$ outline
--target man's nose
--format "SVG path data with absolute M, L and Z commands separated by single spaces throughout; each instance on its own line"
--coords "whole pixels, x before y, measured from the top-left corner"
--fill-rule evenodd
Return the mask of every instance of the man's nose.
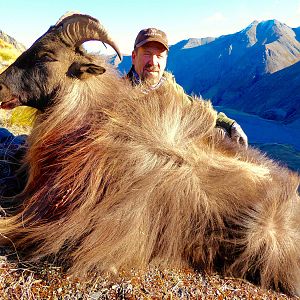
M 153 65 L 158 65 L 158 57 L 156 55 L 152 55 L 150 59 L 150 63 Z

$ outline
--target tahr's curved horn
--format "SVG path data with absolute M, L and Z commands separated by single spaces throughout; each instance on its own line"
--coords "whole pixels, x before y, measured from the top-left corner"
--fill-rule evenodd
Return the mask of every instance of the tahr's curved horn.
M 85 42 L 93 40 L 98 40 L 111 46 L 116 52 L 122 61 L 122 55 L 117 45 L 109 35 L 108 31 L 104 27 L 98 20 L 88 15 L 81 14 L 77 13 L 67 13 L 59 19 L 59 21 L 55 24 L 54 28 L 61 31 L 61 35 L 64 41 L 70 45 L 79 46 Z

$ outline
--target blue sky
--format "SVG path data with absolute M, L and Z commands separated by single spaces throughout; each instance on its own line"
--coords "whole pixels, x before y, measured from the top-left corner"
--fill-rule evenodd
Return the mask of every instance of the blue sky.
M 247 26 L 254 20 L 261 20 L 276 19 L 292 27 L 300 27 L 300 0 L 187 0 L 183 1 L 169 0 L 162 1 L 158 0 L 141 1 L 131 0 L 123 1 L 109 0 L 11 0 L 1 0 L 0 5 L 1 16 L 0 21 L 0 29 L 28 47 L 67 11 L 78 11 L 97 17 L 109 31 L 118 44 L 122 52 L 128 54 L 132 51 L 134 39 L 141 28 L 156 27 L 165 31 L 168 35 L 170 44 L 175 44 L 181 40 L 193 37 L 197 38 L 211 36 L 218 36 L 239 31 Z

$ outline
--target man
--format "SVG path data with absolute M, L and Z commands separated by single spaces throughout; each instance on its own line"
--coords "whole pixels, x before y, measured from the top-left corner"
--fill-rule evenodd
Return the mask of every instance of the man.
M 177 84 L 173 75 L 165 71 L 169 48 L 166 34 L 161 30 L 154 28 L 148 28 L 140 31 L 136 38 L 134 45 L 134 49 L 132 52 L 132 66 L 127 76 L 134 86 L 143 83 L 143 89 L 149 92 L 158 88 L 163 85 L 168 84 L 173 85 L 177 92 L 183 95 L 187 102 L 193 101 L 192 97 L 186 95 L 182 87 L 178 84 Z M 223 113 L 218 113 L 217 122 L 216 126 L 223 128 L 233 141 L 247 148 L 248 146 L 248 140 L 246 135 L 238 123 L 228 117 Z

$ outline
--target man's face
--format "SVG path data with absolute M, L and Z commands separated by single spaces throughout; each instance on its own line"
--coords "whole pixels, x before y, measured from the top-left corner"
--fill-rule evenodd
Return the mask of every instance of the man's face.
M 165 69 L 167 60 L 167 49 L 161 44 L 157 42 L 149 42 L 136 49 L 132 53 L 132 62 L 137 73 L 142 81 L 151 86 L 155 86 L 161 78 Z

